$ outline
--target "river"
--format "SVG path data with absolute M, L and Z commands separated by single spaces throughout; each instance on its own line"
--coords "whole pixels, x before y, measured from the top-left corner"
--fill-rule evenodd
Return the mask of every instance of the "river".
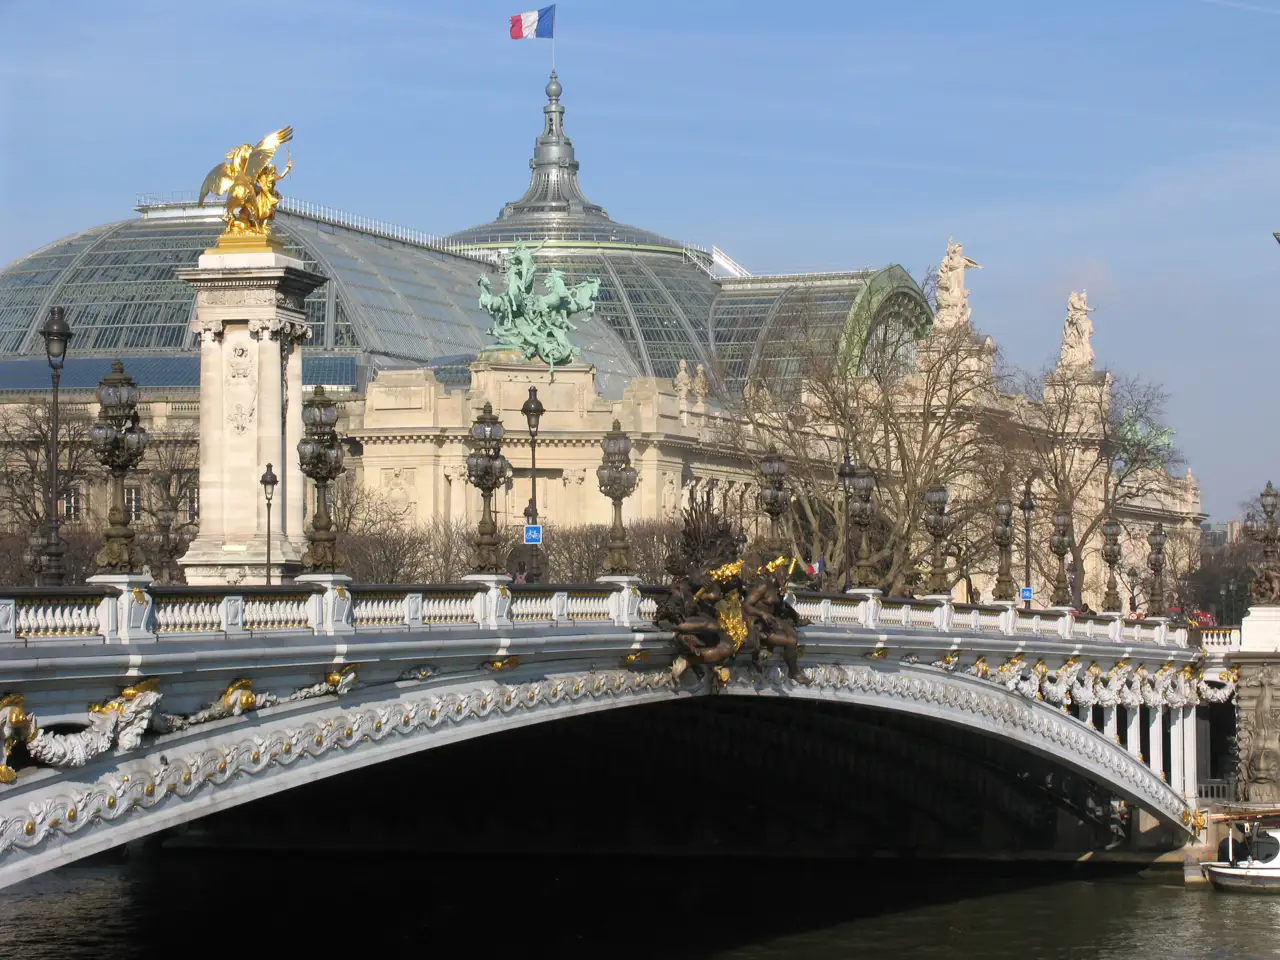
M 1280 898 L 1233 896 L 1119 875 L 1085 877 L 1068 871 L 933 863 L 885 872 L 883 864 L 601 859 L 587 861 L 545 857 L 311 854 L 166 852 L 140 859 L 65 868 L 0 893 L 0 956 L 32 960 L 145 956 L 254 956 L 289 947 L 310 956 L 505 957 L 905 958 L 1182 960 L 1220 957 L 1235 960 L 1280 956 Z

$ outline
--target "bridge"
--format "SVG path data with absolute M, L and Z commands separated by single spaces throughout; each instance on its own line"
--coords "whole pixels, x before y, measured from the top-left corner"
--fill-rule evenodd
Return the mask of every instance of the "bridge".
M 805 710 L 861 709 L 956 728 L 1048 761 L 1123 800 L 1171 843 L 1193 836 L 1198 825 L 1195 705 L 1232 698 L 1234 675 L 1170 624 L 951 602 L 792 591 L 792 601 L 813 624 L 802 629 L 804 685 L 771 665 L 672 679 L 673 638 L 651 620 L 664 588 L 626 580 L 578 585 L 510 585 L 496 579 L 444 585 L 367 586 L 318 575 L 284 586 L 197 587 L 152 585 L 145 577 L 63 588 L 0 588 L 0 718 L 5 738 L 0 790 L 0 886 L 250 801 L 439 746 L 559 719 L 654 703 L 712 697 L 789 700 Z

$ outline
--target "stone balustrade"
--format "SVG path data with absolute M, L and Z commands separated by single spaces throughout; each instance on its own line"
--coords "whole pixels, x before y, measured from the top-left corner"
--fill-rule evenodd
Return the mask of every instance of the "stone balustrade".
M 339 576 L 314 576 L 281 586 L 158 586 L 138 577 L 118 584 L 94 584 L 54 589 L 0 588 L 0 644 L 34 645 L 45 642 L 134 642 L 147 639 L 299 633 L 325 634 L 444 629 L 467 626 L 497 629 L 515 626 L 597 624 L 650 628 L 665 588 L 622 581 L 572 585 L 510 584 L 495 577 L 454 584 L 359 585 Z M 791 595 L 799 612 L 815 624 L 876 631 L 969 634 L 1077 642 L 1188 647 L 1188 630 L 1158 619 L 1137 621 L 1108 616 L 1079 616 L 1064 610 L 1025 610 L 1010 604 L 988 605 L 955 604 L 944 600 L 831 594 L 796 589 Z M 1197 630 L 1198 643 L 1215 653 L 1239 648 L 1239 630 Z

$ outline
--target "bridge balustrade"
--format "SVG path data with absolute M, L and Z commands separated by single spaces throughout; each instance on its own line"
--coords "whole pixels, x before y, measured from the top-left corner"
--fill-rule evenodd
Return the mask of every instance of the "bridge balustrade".
M 0 588 L 0 644 L 131 642 L 144 639 L 294 633 L 324 634 L 446 629 L 461 626 L 495 629 L 531 625 L 563 626 L 593 623 L 650 628 L 666 587 L 622 582 L 559 585 L 493 583 L 489 581 L 415 585 L 355 584 L 338 577 L 274 586 L 189 587 L 147 584 L 126 588 L 95 584 L 55 588 Z M 871 630 L 962 632 L 1013 637 L 1039 637 L 1082 642 L 1188 647 L 1188 631 L 1160 619 L 1139 621 L 1054 610 L 1025 610 L 1012 605 L 957 604 L 931 599 L 830 594 L 798 589 L 790 594 L 799 612 L 816 624 Z M 1239 648 L 1239 630 L 1205 629 L 1191 638 L 1214 654 Z

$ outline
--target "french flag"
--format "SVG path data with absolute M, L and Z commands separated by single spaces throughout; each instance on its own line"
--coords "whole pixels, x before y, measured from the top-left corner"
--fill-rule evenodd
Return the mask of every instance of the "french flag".
M 510 37 L 515 40 L 541 38 L 554 38 L 555 4 L 541 9 L 516 15 L 510 17 Z
M 825 567 L 824 558 L 820 556 L 815 563 L 808 565 L 807 572 L 810 576 L 816 576 L 821 575 Z

